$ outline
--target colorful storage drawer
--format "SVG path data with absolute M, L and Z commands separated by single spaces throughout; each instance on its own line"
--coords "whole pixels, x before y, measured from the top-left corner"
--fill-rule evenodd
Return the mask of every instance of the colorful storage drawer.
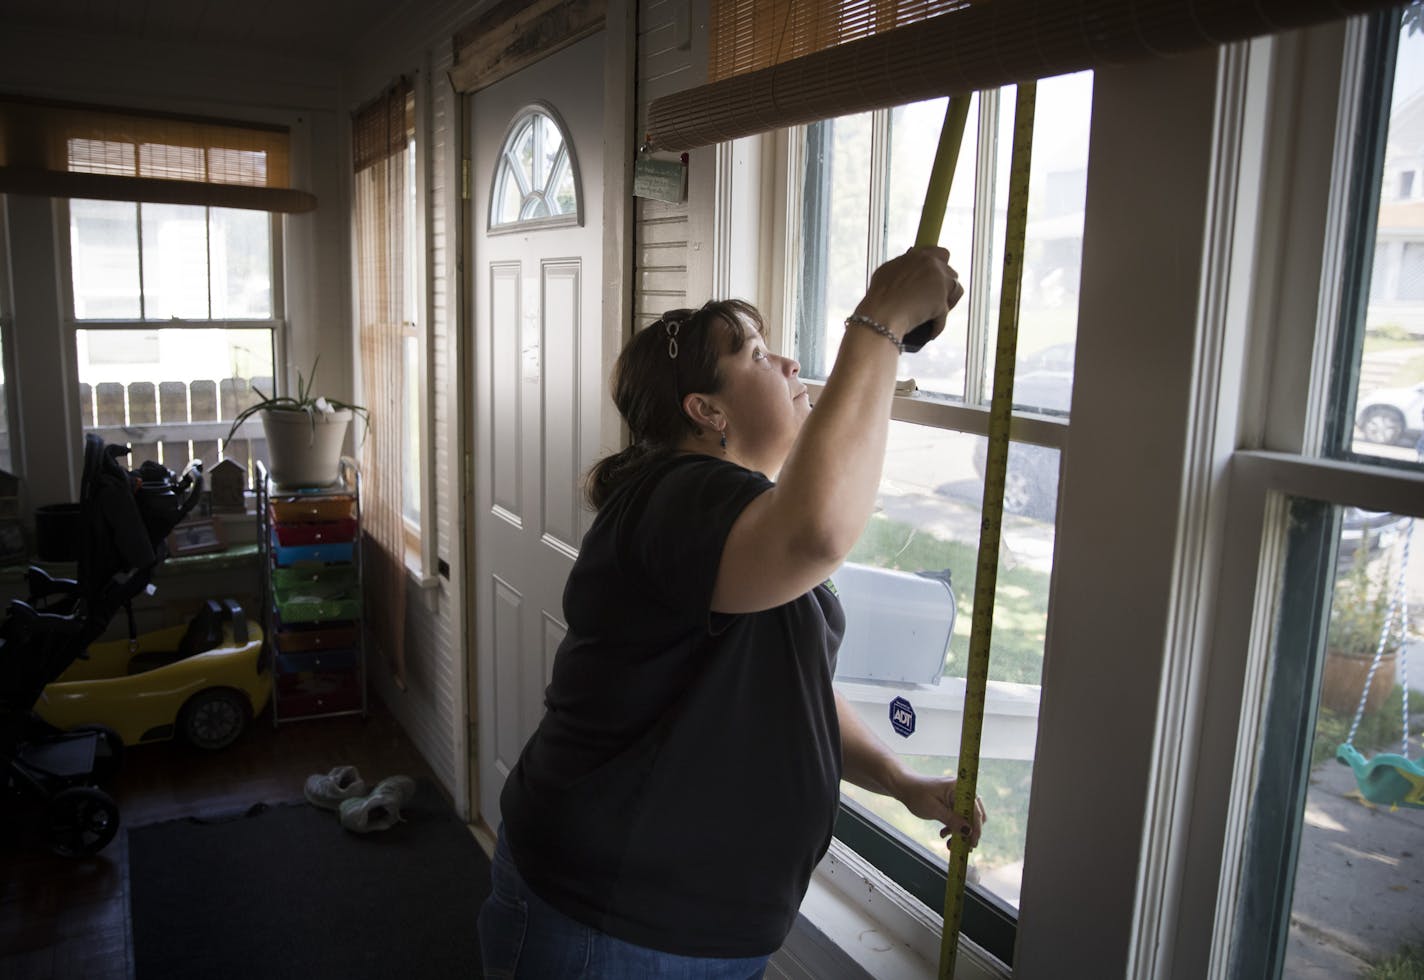
M 281 715 L 289 717 L 321 715 L 344 711 L 356 711 L 362 708 L 360 672 L 355 670 L 330 672 L 306 672 L 276 675 L 277 705 Z
M 360 615 L 361 603 L 360 598 L 322 598 L 318 596 L 296 594 L 287 596 L 278 590 L 275 594 L 278 613 L 283 623 L 295 623 L 353 619 Z
M 271 569 L 271 581 L 274 589 L 290 593 L 303 592 L 330 597 L 353 595 L 357 585 L 356 569 L 351 565 L 333 565 L 304 562 Z
M 274 528 L 279 546 L 300 546 L 333 543 L 352 542 L 356 531 L 356 522 L 353 517 L 345 520 L 304 523 L 276 523 Z
M 356 626 L 306 628 L 298 627 L 279 630 L 272 634 L 277 651 L 284 654 L 326 650 L 339 650 L 345 648 L 354 648 L 359 640 L 359 630 Z
M 271 518 L 275 523 L 294 522 L 337 521 L 355 517 L 356 502 L 354 497 L 346 495 L 303 498 L 299 496 L 272 499 L 270 505 Z
M 357 663 L 357 652 L 353 649 L 291 654 L 282 654 L 277 657 L 278 674 L 294 674 L 310 672 L 353 670 Z
M 276 543 L 274 532 L 272 550 L 277 566 L 287 566 L 302 562 L 334 563 L 341 562 L 352 562 L 354 553 L 354 546 L 353 542 L 284 547 Z

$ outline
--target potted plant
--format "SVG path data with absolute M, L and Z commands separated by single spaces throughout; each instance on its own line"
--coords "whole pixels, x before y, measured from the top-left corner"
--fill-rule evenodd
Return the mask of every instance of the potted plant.
M 350 421 L 358 414 L 369 429 L 369 413 L 365 407 L 340 400 L 311 394 L 319 356 L 313 363 L 311 377 L 304 377 L 299 371 L 296 397 L 267 395 L 253 386 L 259 400 L 237 412 L 226 439 L 233 439 L 239 427 L 254 414 L 260 414 L 268 446 L 270 475 L 276 485 L 290 488 L 330 486 L 338 480 L 341 451 Z
M 1321 701 L 1323 706 L 1337 712 L 1354 715 L 1380 643 L 1390 605 L 1390 587 L 1371 572 L 1369 533 L 1367 529 L 1353 557 L 1353 567 L 1336 581 L 1327 628 L 1327 649 L 1322 678 Z M 1385 703 L 1395 684 L 1397 653 L 1402 643 L 1402 631 L 1394 624 L 1384 638 L 1380 661 L 1371 680 L 1365 706 L 1367 712 L 1378 710 Z M 1390 562 L 1383 562 L 1382 572 L 1388 576 Z

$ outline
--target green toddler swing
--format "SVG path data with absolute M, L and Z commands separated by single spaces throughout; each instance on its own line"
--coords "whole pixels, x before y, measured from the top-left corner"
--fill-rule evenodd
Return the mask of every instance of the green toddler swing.
M 1402 633 L 1407 635 L 1408 609 L 1404 580 L 1409 558 L 1409 549 L 1414 523 L 1412 519 L 1407 526 L 1400 570 L 1377 645 L 1347 738 L 1337 749 L 1337 759 L 1351 767 L 1362 795 L 1368 802 L 1392 807 L 1403 806 L 1424 809 L 1424 757 L 1414 760 L 1409 759 L 1409 692 L 1407 676 L 1407 644 L 1402 643 L 1400 649 L 1400 679 L 1403 689 L 1402 745 L 1400 753 L 1383 753 L 1368 759 L 1352 744 L 1365 711 L 1366 699 L 1375 673 L 1382 659 L 1388 638 L 1397 621 Z

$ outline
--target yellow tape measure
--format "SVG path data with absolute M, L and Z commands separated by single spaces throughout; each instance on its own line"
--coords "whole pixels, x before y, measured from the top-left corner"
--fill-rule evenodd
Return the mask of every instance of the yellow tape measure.
M 1036 81 L 1018 84 L 1009 181 L 1003 273 L 981 524 L 972 615 L 965 698 L 954 809 L 959 816 L 972 822 L 975 806 L 996 587 L 1018 332 L 1018 319 L 1027 218 L 1027 204 L 1036 95 Z M 939 976 L 943 980 L 953 976 L 963 915 L 969 851 L 968 840 L 957 833 L 951 839 Z

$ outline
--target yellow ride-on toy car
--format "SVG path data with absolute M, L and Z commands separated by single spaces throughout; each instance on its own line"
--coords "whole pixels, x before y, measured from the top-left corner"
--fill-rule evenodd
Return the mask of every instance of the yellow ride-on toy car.
M 148 632 L 127 640 L 90 644 L 86 658 L 76 660 L 59 678 L 44 689 L 34 711 L 45 722 L 62 731 L 86 725 L 102 725 L 115 731 L 126 746 L 179 737 L 201 750 L 219 750 L 235 742 L 250 720 L 263 711 L 271 695 L 272 675 L 263 656 L 263 633 L 235 601 L 209 601 L 188 625 Z

